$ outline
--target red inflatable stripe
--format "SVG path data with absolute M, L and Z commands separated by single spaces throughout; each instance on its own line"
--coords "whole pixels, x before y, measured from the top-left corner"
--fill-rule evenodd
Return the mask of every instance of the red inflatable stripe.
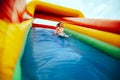
M 42 24 L 37 24 L 33 23 L 32 26 L 32 27 L 41 28 L 46 28 L 51 29 L 55 29 L 55 26 L 46 25 Z
M 74 24 L 81 26 L 92 28 L 105 31 L 111 32 L 115 33 L 120 34 L 120 20 L 111 20 L 97 19 L 91 19 L 77 18 L 71 18 L 65 17 L 67 18 L 63 18 L 63 20 L 68 22 Z
M 0 19 L 4 20 L 5 21 L 12 23 L 19 23 L 23 21 L 23 14 L 25 13 L 26 9 L 25 10 L 26 2 L 25 0 L 0 0 L 0 7 L 1 5 L 0 10 Z

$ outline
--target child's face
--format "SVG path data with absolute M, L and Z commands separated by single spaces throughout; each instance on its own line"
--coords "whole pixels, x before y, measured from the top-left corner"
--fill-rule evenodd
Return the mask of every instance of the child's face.
M 63 27 L 63 24 L 61 22 L 60 27 Z

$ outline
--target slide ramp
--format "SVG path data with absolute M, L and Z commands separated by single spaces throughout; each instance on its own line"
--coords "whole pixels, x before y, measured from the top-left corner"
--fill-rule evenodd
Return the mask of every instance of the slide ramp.
M 87 80 L 91 79 L 92 80 L 119 80 L 120 78 L 120 72 L 119 68 L 120 66 L 120 62 L 114 59 L 100 51 L 78 40 L 72 37 L 68 38 L 62 38 L 57 36 L 53 36 L 53 30 L 40 28 L 35 28 L 31 30 L 28 38 L 27 43 L 23 57 L 22 62 L 22 80 L 68 80 Z

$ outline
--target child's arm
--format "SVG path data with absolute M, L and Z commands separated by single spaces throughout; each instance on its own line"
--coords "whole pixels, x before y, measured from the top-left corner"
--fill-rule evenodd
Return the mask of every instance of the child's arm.
M 53 35 L 55 35 L 53 36 L 57 35 L 57 31 L 55 31 Z
M 56 28 L 54 32 L 54 36 L 58 34 L 58 28 Z

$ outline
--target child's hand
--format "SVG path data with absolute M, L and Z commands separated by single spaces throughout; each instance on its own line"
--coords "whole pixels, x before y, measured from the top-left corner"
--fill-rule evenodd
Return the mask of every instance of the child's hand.
M 54 32 L 53 36 L 56 36 L 57 34 L 58 33 Z

